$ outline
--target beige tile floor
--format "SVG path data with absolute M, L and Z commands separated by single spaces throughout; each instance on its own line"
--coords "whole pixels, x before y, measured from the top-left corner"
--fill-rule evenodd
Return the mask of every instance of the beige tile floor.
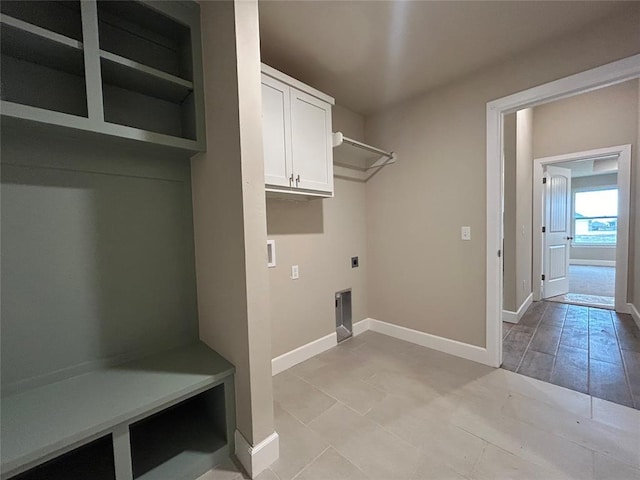
M 494 369 L 371 332 L 367 332 L 274 377 L 275 420 L 280 439 L 280 459 L 259 476 L 259 480 L 417 479 L 640 479 L 640 411 L 626 407 L 501 369 Z M 231 462 L 206 473 L 198 480 L 236 480 L 244 477 Z

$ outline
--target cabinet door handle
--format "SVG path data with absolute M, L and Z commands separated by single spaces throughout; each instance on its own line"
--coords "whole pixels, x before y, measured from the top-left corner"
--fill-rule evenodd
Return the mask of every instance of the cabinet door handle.
M 296 178 L 296 186 L 298 186 L 301 180 L 300 177 L 299 173 Z

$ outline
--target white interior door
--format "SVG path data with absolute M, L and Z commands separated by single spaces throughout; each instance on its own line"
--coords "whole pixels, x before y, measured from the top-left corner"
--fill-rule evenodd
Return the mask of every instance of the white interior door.
M 545 207 L 543 276 L 543 299 L 564 294 L 569 292 L 569 270 L 571 231 L 571 170 L 549 165 L 546 169 L 546 182 L 544 191 Z

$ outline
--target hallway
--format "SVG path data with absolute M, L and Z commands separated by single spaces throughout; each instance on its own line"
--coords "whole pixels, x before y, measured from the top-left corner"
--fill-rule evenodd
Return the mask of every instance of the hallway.
M 503 323 L 503 363 L 502 368 L 633 408 L 640 409 L 640 331 L 630 315 L 616 313 L 610 310 L 549 302 L 534 302 L 518 324 Z

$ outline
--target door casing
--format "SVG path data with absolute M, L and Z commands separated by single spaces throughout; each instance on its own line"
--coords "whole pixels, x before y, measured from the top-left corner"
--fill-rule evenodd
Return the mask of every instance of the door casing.
M 482 355 L 483 363 L 496 367 L 502 364 L 502 270 L 503 266 L 502 251 L 503 226 L 502 219 L 504 197 L 503 180 L 503 161 L 501 153 L 503 146 L 503 116 L 516 111 L 613 85 L 640 77 L 640 53 L 626 58 L 488 102 L 486 106 L 486 146 L 486 308 L 485 312 L 486 344 Z
M 627 301 L 627 288 L 629 252 L 629 225 L 631 174 L 631 145 L 620 145 L 611 147 L 548 157 L 534 159 L 533 176 L 533 232 L 540 232 L 543 224 L 543 186 L 542 181 L 545 166 L 572 161 L 585 160 L 592 160 L 618 157 L 618 222 L 616 254 L 615 297 L 615 311 L 622 313 L 630 313 Z M 532 273 L 534 281 L 533 286 L 534 301 L 542 299 L 539 280 L 543 272 L 543 244 L 541 235 L 533 234 L 533 264 Z

